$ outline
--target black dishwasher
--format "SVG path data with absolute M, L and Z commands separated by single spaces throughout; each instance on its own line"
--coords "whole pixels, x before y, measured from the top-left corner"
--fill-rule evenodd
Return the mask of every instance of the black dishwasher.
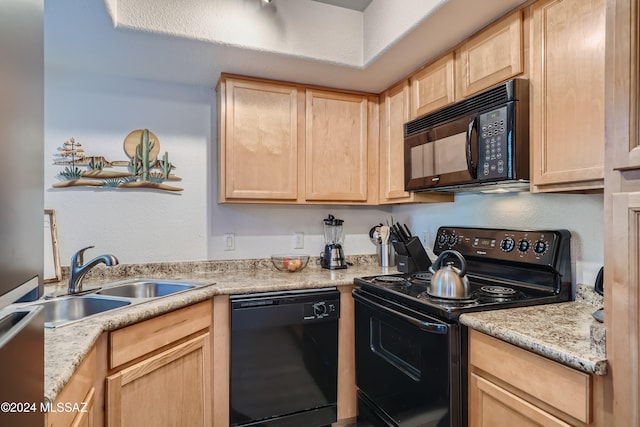
M 337 370 L 338 348 L 338 322 L 340 310 L 340 293 L 334 288 L 236 295 L 231 297 L 230 396 L 230 426 L 290 427 L 317 427 L 329 425 L 337 420 Z

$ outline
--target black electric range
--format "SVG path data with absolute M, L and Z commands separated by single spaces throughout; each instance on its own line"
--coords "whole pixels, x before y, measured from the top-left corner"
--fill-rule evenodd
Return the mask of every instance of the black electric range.
M 402 273 L 356 278 L 355 283 L 361 290 L 396 302 L 421 312 L 447 319 L 457 319 L 461 313 L 569 301 L 573 299 L 570 248 L 570 233 L 566 230 L 527 231 L 517 230 L 468 228 L 463 227 L 440 227 L 434 245 L 434 251 L 438 256 L 443 250 L 453 249 L 461 253 L 467 262 L 467 274 L 470 284 L 470 298 L 460 299 L 434 298 L 427 293 L 431 276 L 428 271 L 409 274 Z
M 433 247 L 437 255 L 450 248 L 464 255 L 470 286 L 469 298 L 455 300 L 432 298 L 427 293 L 431 273 L 425 272 L 364 277 L 355 280 L 356 286 L 352 293 L 355 305 L 355 349 L 356 383 L 358 387 L 358 425 L 396 427 L 465 427 L 467 423 L 467 331 L 457 321 L 461 313 L 568 301 L 572 299 L 570 233 L 565 230 L 532 231 L 457 227 L 440 227 Z M 422 260 L 413 265 L 426 265 Z

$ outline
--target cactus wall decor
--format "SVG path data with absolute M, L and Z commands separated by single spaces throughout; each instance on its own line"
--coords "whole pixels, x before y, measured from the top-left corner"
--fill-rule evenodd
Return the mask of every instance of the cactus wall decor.
M 175 176 L 172 172 L 175 167 L 169 160 L 169 153 L 165 151 L 161 159 L 158 159 L 160 145 L 157 136 L 147 129 L 138 129 L 128 134 L 124 142 L 124 151 L 130 160 L 121 160 L 109 161 L 102 156 L 87 156 L 80 144 L 73 137 L 63 143 L 54 159 L 54 164 L 66 167 L 58 175 L 61 181 L 53 184 L 54 188 L 85 186 L 119 189 L 143 188 L 177 192 L 184 189 L 167 184 L 166 182 L 181 181 L 180 177 Z

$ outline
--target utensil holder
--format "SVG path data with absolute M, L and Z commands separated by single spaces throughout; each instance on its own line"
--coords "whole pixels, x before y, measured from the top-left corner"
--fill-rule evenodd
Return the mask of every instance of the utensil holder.
M 399 272 L 411 274 L 419 271 L 416 266 L 413 260 L 410 256 L 404 255 L 397 255 L 397 268 Z
M 411 273 L 427 271 L 431 264 L 432 263 L 427 254 L 420 240 L 417 236 L 411 236 L 406 242 L 392 241 L 393 246 L 396 252 L 397 266 L 398 271 L 405 273 Z
M 396 252 L 393 246 L 387 243 L 388 244 L 383 244 L 377 245 L 377 250 L 378 262 L 379 266 L 384 267 L 390 267 L 396 265 Z

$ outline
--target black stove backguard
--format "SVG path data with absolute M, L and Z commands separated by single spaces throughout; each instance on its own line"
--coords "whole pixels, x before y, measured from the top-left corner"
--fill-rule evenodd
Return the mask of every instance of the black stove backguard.
M 570 246 L 571 236 L 569 230 L 546 230 L 538 231 L 470 228 L 464 227 L 440 227 L 434 243 L 434 253 L 439 254 L 445 250 L 454 249 L 461 253 L 467 261 L 467 269 L 470 279 L 483 283 L 509 286 L 534 292 L 558 296 L 562 300 L 567 301 L 572 299 L 572 276 Z

